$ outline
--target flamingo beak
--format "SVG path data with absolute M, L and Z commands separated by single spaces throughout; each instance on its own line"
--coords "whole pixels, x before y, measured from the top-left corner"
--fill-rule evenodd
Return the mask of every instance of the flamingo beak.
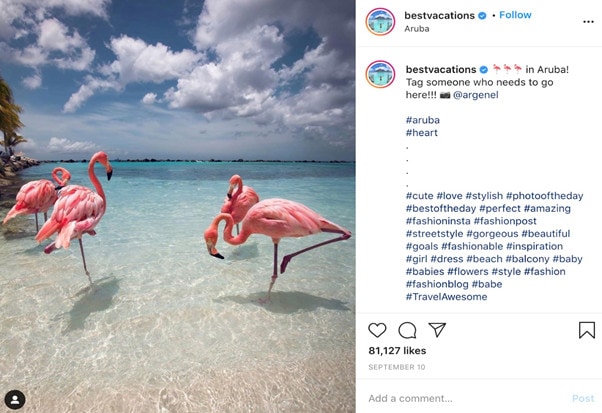
M 224 258 L 220 253 L 216 252 L 215 254 L 211 254 L 212 256 L 220 259 L 224 259 Z
M 227 195 L 228 199 L 232 199 L 232 193 L 234 189 L 234 185 L 230 184 L 228 190 Z
M 206 244 L 208 252 L 211 256 L 221 259 L 225 259 L 224 258 L 216 249 L 215 250 L 214 243 L 210 241 L 206 241 Z
M 107 178 L 110 182 L 110 180 L 112 176 L 112 171 L 113 173 L 112 169 L 111 169 L 107 171 Z
M 65 185 L 59 185 L 55 186 L 55 191 L 58 191 L 65 187 Z

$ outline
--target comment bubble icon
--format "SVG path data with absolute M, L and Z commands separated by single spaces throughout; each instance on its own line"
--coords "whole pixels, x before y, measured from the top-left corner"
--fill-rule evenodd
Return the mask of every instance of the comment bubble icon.
M 416 339 L 416 326 L 411 322 L 403 322 L 399 327 L 398 331 L 401 337 L 405 339 Z

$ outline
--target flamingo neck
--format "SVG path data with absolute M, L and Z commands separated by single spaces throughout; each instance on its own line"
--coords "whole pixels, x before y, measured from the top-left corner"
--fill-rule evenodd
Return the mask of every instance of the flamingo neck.
M 100 182 L 96 176 L 94 168 L 96 162 L 99 162 L 96 156 L 95 156 L 90 160 L 88 168 L 88 173 L 89 177 L 97 192 L 100 195 L 104 202 L 104 205 L 106 205 L 106 197 L 102 186 Z
M 234 226 L 234 222 L 232 216 L 226 213 L 220 213 L 214 220 L 212 225 L 217 229 L 218 225 L 222 220 L 226 220 L 226 225 L 224 229 L 223 236 L 225 241 L 232 245 L 239 245 L 245 242 L 251 234 L 246 232 L 243 227 L 240 233 L 236 236 L 232 236 L 232 231 Z
M 66 169 L 65 169 L 61 167 L 58 167 L 52 170 L 52 177 L 55 182 L 59 185 L 62 186 L 66 185 L 66 184 L 68 180 L 66 177 Z M 61 178 L 57 177 L 59 172 L 61 173 Z
M 233 197 L 237 197 L 242 193 L 243 187 L 242 180 L 241 178 L 237 178 L 234 183 L 235 186 L 236 184 L 236 190 L 233 196 Z
M 228 190 L 228 196 L 232 198 L 230 199 L 235 199 L 241 194 L 242 190 L 242 180 L 239 175 L 234 175 L 230 180 L 230 187 Z M 236 188 L 236 191 L 234 191 L 234 188 Z

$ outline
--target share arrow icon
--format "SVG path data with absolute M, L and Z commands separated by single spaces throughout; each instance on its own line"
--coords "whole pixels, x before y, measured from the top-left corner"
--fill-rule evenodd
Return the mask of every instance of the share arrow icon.
M 446 325 L 446 323 L 429 323 L 429 324 L 433 329 L 437 338 L 438 338 L 441 333 L 445 327 Z

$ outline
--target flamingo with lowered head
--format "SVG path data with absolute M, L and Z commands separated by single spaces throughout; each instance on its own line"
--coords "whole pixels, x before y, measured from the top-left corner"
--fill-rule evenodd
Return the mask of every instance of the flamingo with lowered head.
M 256 192 L 251 187 L 243 185 L 242 178 L 238 175 L 234 175 L 230 178 L 227 196 L 221 209 L 221 213 L 226 213 L 231 214 L 237 229 L 237 234 L 240 233 L 239 228 L 239 224 L 252 206 L 259 202 L 259 198 Z M 233 192 L 235 187 L 237 191 Z
M 105 152 L 101 151 L 93 155 L 89 162 L 88 173 L 90 179 L 95 188 L 96 192 L 86 187 L 78 185 L 68 185 L 61 190 L 51 216 L 37 234 L 36 239 L 39 243 L 58 232 L 55 240 L 43 250 L 48 254 L 58 248 L 69 248 L 71 239 L 78 238 L 85 272 L 92 285 L 92 281 L 86 264 L 82 240 L 81 238 L 83 234 L 95 235 L 96 233 L 94 229 L 106 211 L 106 197 L 101 184 L 95 174 L 94 169 L 95 163 L 100 163 L 105 167 L 109 181 L 112 175 L 112 167 Z
M 43 213 L 45 222 L 47 219 L 47 212 L 57 200 L 57 191 L 69 183 L 71 176 L 67 169 L 60 167 L 55 167 L 52 172 L 52 177 L 57 185 L 46 179 L 37 180 L 26 183 L 20 189 L 16 197 L 16 203 L 7 214 L 3 221 L 3 224 L 18 215 L 34 214 L 36 223 L 36 231 L 39 231 L 38 217 L 38 213 Z M 61 176 L 57 176 L 60 172 Z
M 316 212 L 304 205 L 293 201 L 275 198 L 261 201 L 250 208 L 243 219 L 241 232 L 236 236 L 232 236 L 234 221 L 231 215 L 224 213 L 218 214 L 204 233 L 204 237 L 209 254 L 220 259 L 224 258 L 216 249 L 219 222 L 225 220 L 226 224 L 223 234 L 225 241 L 233 245 L 239 245 L 243 243 L 253 234 L 261 234 L 271 237 L 274 246 L 273 263 L 273 272 L 266 299 L 260 301 L 269 302 L 272 288 L 278 276 L 278 245 L 282 237 L 301 237 L 322 232 L 337 233 L 341 236 L 308 247 L 287 255 L 283 258 L 280 268 L 280 274 L 284 273 L 288 264 L 292 258 L 300 254 L 318 247 L 334 242 L 345 240 L 351 237 L 351 232 L 344 228 L 324 218 Z

